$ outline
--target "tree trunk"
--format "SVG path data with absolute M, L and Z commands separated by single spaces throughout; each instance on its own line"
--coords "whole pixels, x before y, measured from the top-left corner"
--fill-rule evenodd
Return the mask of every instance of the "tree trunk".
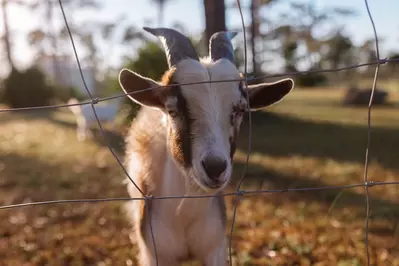
M 57 60 L 58 45 L 57 38 L 56 33 L 55 35 L 55 30 L 53 18 L 53 10 L 54 12 L 53 5 L 53 0 L 47 0 L 47 19 L 48 35 L 51 43 L 52 51 L 52 60 L 54 75 L 54 82 L 57 83 L 62 84 L 62 78 Z
M 7 8 L 8 0 L 2 0 L 1 6 L 2 6 L 4 33 L 4 45 L 6 50 L 7 58 L 9 65 L 11 69 L 15 67 L 14 62 L 12 56 L 11 46 L 10 39 L 10 34 L 8 20 Z
M 161 27 L 162 27 L 164 20 L 164 15 L 165 1 L 159 1 L 158 12 L 158 26 Z
M 259 0 L 252 0 L 251 2 L 250 9 L 251 21 L 251 25 L 250 29 L 251 33 L 250 43 L 252 56 L 252 63 L 253 73 L 251 74 L 255 75 L 260 74 L 261 70 L 260 69 L 259 63 L 257 59 L 256 45 L 256 41 L 259 34 L 260 19 L 259 18 L 259 9 L 260 5 Z
M 226 31 L 225 14 L 225 5 L 224 0 L 204 0 L 203 3 L 204 3 L 206 34 L 206 43 L 208 43 L 210 38 L 215 32 L 220 31 Z M 209 47 L 207 45 L 206 49 L 207 51 Z

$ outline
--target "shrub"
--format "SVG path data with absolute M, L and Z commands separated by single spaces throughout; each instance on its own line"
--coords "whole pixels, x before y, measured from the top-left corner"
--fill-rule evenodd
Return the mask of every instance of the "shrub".
M 3 101 L 11 107 L 13 108 L 30 107 L 49 105 L 54 95 L 52 89 L 46 81 L 45 75 L 38 69 L 33 66 L 25 71 L 21 72 L 14 68 L 4 82 Z
M 75 98 L 79 101 L 85 100 L 87 97 L 84 96 L 77 88 L 70 86 L 68 87 L 56 86 L 52 88 L 53 92 L 53 99 L 58 102 L 63 102 L 63 103 L 67 102 L 70 98 Z
M 327 80 L 326 76 L 321 73 L 306 73 L 308 74 L 299 75 L 296 79 L 296 85 L 300 87 L 314 87 L 326 84 Z

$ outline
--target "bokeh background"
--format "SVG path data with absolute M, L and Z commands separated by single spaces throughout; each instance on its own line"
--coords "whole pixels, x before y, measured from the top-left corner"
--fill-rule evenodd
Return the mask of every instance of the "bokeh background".
M 247 37 L 244 41 L 239 12 L 235 0 L 63 0 L 63 4 L 88 88 L 95 97 L 107 97 L 122 92 L 117 81 L 118 70 L 126 67 L 157 80 L 168 67 L 158 39 L 142 30 L 143 26 L 174 27 L 190 37 L 201 55 L 206 55 L 209 36 L 219 30 L 236 30 L 240 33 L 234 40 L 238 67 L 244 71 L 244 42 L 247 47 L 248 75 L 266 82 L 276 80 L 269 75 L 345 67 L 377 61 L 373 29 L 363 0 L 337 1 L 318 0 L 241 0 Z M 376 66 L 365 66 L 340 72 L 286 75 L 295 79 L 296 89 L 282 103 L 252 114 L 252 151 L 243 189 L 279 189 L 345 185 L 363 182 L 365 153 L 367 141 L 367 106 Z M 5 205 L 44 200 L 120 197 L 128 197 L 123 172 L 108 149 L 109 143 L 122 160 L 124 153 L 124 136 L 139 107 L 125 99 L 115 120 L 116 125 L 104 125 L 107 141 L 101 135 L 97 126 L 92 127 L 93 136 L 81 143 L 76 139 L 76 119 L 68 108 L 0 113 L 0 204 Z M 233 240 L 233 258 L 235 265 L 366 265 L 365 232 L 365 191 L 361 188 L 294 192 L 245 196 L 239 202 Z M 123 202 L 47 205 L 0 210 L 0 265 L 135 265 L 136 246 L 129 239 L 130 227 L 123 210 Z M 54 0 L 1 0 L 0 35 L 0 109 L 64 104 L 72 97 L 82 100 L 88 99 L 58 2 Z M 399 181 L 398 149 L 399 145 L 399 63 L 391 62 L 381 66 L 372 114 L 369 181 Z M 370 187 L 369 246 L 371 265 L 399 265 L 399 189 L 397 185 Z M 380 58 L 399 59 L 399 37 L 398 0 L 368 1 L 379 38 Z M 243 125 L 235 161 L 235 181 L 239 179 L 245 163 L 248 138 L 248 122 Z M 226 197 L 230 222 L 235 201 Z M 233 190 L 236 182 L 228 190 Z

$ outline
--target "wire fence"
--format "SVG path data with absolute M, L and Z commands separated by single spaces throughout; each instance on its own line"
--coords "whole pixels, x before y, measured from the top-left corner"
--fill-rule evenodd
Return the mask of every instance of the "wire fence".
M 5 109 L 0 109 L 0 113 L 5 112 L 29 111 L 59 108 L 81 105 L 91 105 L 94 114 L 101 133 L 106 143 L 109 150 L 126 175 L 137 189 L 141 192 L 142 197 L 133 198 L 129 197 L 111 198 L 98 198 L 54 200 L 0 206 L 0 210 L 31 206 L 55 204 L 82 203 L 92 203 L 116 201 L 123 201 L 140 200 L 145 201 L 146 208 L 148 208 L 148 202 L 154 200 L 162 200 L 192 198 L 231 197 L 235 196 L 237 200 L 239 197 L 270 193 L 307 192 L 326 190 L 336 190 L 363 187 L 365 191 L 365 209 L 366 213 L 365 222 L 365 246 L 367 258 L 367 265 L 370 266 L 369 241 L 369 223 L 370 215 L 369 188 L 376 186 L 399 185 L 399 181 L 389 182 L 376 182 L 368 179 L 368 172 L 370 152 L 371 134 L 371 113 L 374 94 L 379 74 L 380 66 L 390 62 L 399 62 L 399 59 L 380 59 L 379 40 L 371 11 L 368 4 L 368 0 L 364 0 L 365 7 L 367 11 L 372 27 L 375 40 L 375 52 L 377 60 L 373 62 L 364 63 L 340 68 L 305 71 L 287 73 L 253 77 L 248 77 L 247 72 L 247 51 L 246 42 L 247 40 L 244 20 L 240 0 L 236 0 L 238 9 L 240 15 L 244 39 L 244 77 L 240 79 L 231 79 L 227 80 L 198 82 L 161 86 L 154 88 L 145 89 L 130 93 L 124 93 L 116 95 L 110 97 L 98 98 L 93 97 L 86 83 L 82 70 L 72 34 L 66 17 L 64 8 L 61 0 L 58 0 L 64 21 L 68 32 L 80 73 L 85 89 L 90 98 L 90 101 L 84 101 L 74 104 L 67 104 L 33 107 Z M 248 112 L 249 123 L 248 132 L 248 147 L 245 166 L 237 187 L 236 192 L 213 195 L 167 196 L 146 196 L 129 175 L 122 162 L 110 145 L 104 130 L 96 112 L 95 104 L 112 99 L 134 94 L 163 87 L 179 86 L 184 85 L 192 85 L 204 83 L 216 83 L 236 81 L 243 81 L 246 87 L 248 81 L 270 78 L 300 75 L 314 73 L 322 73 L 343 71 L 371 65 L 376 66 L 372 88 L 367 111 L 368 116 L 367 129 L 367 141 L 365 154 L 363 183 L 352 184 L 340 186 L 309 187 L 305 188 L 281 189 L 251 190 L 242 190 L 241 186 L 246 174 L 248 168 L 251 151 L 251 131 L 252 127 L 251 122 L 251 112 Z M 233 262 L 232 257 L 232 237 L 234 229 L 238 200 L 235 201 L 230 234 L 229 247 L 229 260 L 231 266 Z M 158 258 L 151 219 L 148 219 L 155 253 L 156 264 L 158 265 Z M 250 104 L 249 99 L 247 99 L 249 110 Z

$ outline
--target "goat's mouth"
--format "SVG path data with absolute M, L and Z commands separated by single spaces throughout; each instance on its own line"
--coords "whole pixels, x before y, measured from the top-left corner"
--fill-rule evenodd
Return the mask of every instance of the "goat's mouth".
M 209 179 L 205 179 L 204 182 L 206 186 L 210 189 L 215 190 L 223 188 L 226 184 L 227 182 L 218 181 L 214 181 Z
M 199 188 L 203 191 L 206 192 L 217 192 L 221 190 L 226 187 L 229 182 L 229 179 L 228 179 L 224 181 L 218 180 L 220 181 L 215 181 L 206 177 L 201 177 L 193 173 L 191 176 L 191 177 Z

